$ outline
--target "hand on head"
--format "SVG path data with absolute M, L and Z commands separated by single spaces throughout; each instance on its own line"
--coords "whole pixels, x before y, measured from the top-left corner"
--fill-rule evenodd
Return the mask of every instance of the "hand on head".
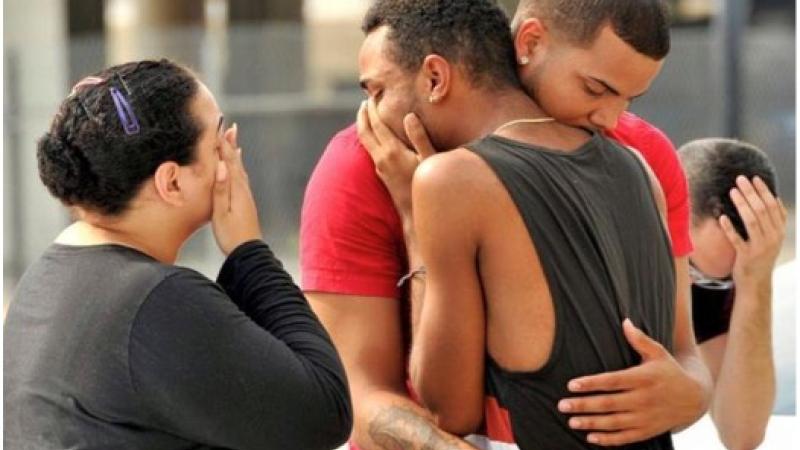
M 217 168 L 213 199 L 212 227 L 216 241 L 223 253 L 227 255 L 240 245 L 248 241 L 262 238 L 256 206 L 249 184 L 248 176 L 242 162 L 242 150 L 238 146 L 238 129 L 235 124 L 224 133 L 219 152 L 220 160 Z
M 766 183 L 759 177 L 754 177 L 752 181 L 743 175 L 736 178 L 736 187 L 730 191 L 730 196 L 744 224 L 748 237 L 745 241 L 735 229 L 729 217 L 725 215 L 720 216 L 719 223 L 737 253 L 732 274 L 738 290 L 744 288 L 749 282 L 761 283 L 770 281 L 773 269 L 784 240 L 787 217 L 787 212 L 782 202 L 771 193 Z

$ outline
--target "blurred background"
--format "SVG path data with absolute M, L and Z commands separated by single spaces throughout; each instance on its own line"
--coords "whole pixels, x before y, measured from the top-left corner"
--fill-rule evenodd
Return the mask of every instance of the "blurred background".
M 267 238 L 296 277 L 299 214 L 305 183 L 331 135 L 354 120 L 356 108 L 363 96 L 358 87 L 356 58 L 361 39 L 360 20 L 370 0 L 4 0 L 4 117 L 3 151 L 4 306 L 12 301 L 15 283 L 24 270 L 70 221 L 69 213 L 47 194 L 36 171 L 35 142 L 46 129 L 57 106 L 76 81 L 102 67 L 135 59 L 168 57 L 193 67 L 215 94 L 228 119 L 239 124 L 240 138 Z M 795 73 L 795 2 L 788 0 L 671 0 L 674 13 L 673 50 L 651 91 L 630 108 L 664 130 L 677 146 L 699 137 L 728 136 L 750 141 L 765 150 L 777 166 L 782 197 L 791 210 L 790 229 L 782 256 L 775 296 L 775 346 L 779 373 L 778 414 L 795 414 L 795 269 L 795 144 L 796 140 Z M 213 279 L 223 259 L 208 229 L 200 231 L 185 248 L 180 263 L 197 268 Z M 500 1 L 512 15 L 517 0 Z

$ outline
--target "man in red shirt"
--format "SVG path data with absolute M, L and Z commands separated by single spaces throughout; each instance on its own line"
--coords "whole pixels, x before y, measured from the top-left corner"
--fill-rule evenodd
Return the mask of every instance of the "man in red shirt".
M 375 172 L 376 167 L 359 141 L 355 128 L 351 126 L 333 138 L 311 178 L 304 202 L 301 232 L 302 284 L 314 308 L 333 337 L 348 370 L 356 417 L 353 440 L 362 448 L 463 448 L 469 445 L 437 429 L 434 418 L 411 399 L 405 388 L 409 306 L 396 282 L 408 270 L 402 220 L 388 191 Z M 599 395 L 563 401 L 565 413 L 602 413 L 580 422 L 596 432 L 600 444 L 618 444 L 642 439 L 692 422 L 704 411 L 708 399 L 702 395 L 703 374 L 691 373 L 699 367 L 692 338 L 685 338 L 690 329 L 687 306 L 688 280 L 685 255 L 692 249 L 688 234 L 689 208 L 685 181 L 672 145 L 661 132 L 632 114 L 624 113 L 630 98 L 642 92 L 625 92 L 627 85 L 648 85 L 655 75 L 635 71 L 636 61 L 623 60 L 632 47 L 620 38 L 607 45 L 586 45 L 566 41 L 547 28 L 561 25 L 542 12 L 528 9 L 529 2 L 522 2 L 520 13 L 529 20 L 517 20 L 517 52 L 520 57 L 520 74 L 526 87 L 548 114 L 563 122 L 596 129 L 607 129 L 610 135 L 640 151 L 651 166 L 662 185 L 668 204 L 668 218 L 679 279 L 685 280 L 676 313 L 680 318 L 676 332 L 684 340 L 678 348 L 690 350 L 674 358 L 641 334 L 633 345 L 644 353 L 642 364 L 622 373 L 597 376 L 578 382 L 585 391 L 625 391 L 623 395 Z M 596 6 L 576 9 L 578 17 L 591 13 L 602 17 L 601 22 L 587 16 L 585 22 L 595 21 L 595 32 L 608 25 L 618 38 L 641 24 L 640 17 L 625 16 L 624 9 L 641 6 L 618 2 L 587 2 Z M 639 426 L 613 431 L 616 411 L 633 410 Z M 559 93 L 561 100 L 541 95 L 543 87 Z M 572 58 L 559 58 L 563 53 L 548 50 L 557 46 L 572 53 Z M 406 120 L 413 141 L 415 119 Z M 660 11 L 649 8 L 650 14 L 657 19 Z M 533 11 L 542 19 L 530 18 Z

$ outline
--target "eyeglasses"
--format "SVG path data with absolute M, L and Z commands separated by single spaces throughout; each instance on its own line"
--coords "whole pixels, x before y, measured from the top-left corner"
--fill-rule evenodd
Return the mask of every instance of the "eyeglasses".
M 694 284 L 700 287 L 711 290 L 728 290 L 732 289 L 734 285 L 734 281 L 729 277 L 723 279 L 711 277 L 705 274 L 691 264 L 689 266 L 689 274 Z

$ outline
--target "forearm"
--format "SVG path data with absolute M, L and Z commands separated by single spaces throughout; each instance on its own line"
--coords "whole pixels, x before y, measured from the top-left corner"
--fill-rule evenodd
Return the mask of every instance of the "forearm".
M 473 446 L 458 438 L 439 429 L 430 413 L 403 394 L 389 391 L 374 391 L 356 405 L 356 419 L 353 439 L 361 450 L 476 450 Z
M 163 280 L 140 307 L 130 330 L 128 360 L 131 382 L 137 397 L 159 427 L 180 436 L 215 447 L 250 449 L 255 448 L 279 448 L 330 449 L 346 441 L 351 431 L 352 413 L 344 374 L 326 366 L 315 353 L 327 353 L 328 347 L 319 348 L 312 342 L 307 343 L 304 357 L 243 314 L 216 284 L 193 271 L 183 270 Z M 286 422 L 296 425 L 287 429 Z
M 443 281 L 441 262 L 425 251 L 426 258 L 430 260 L 428 280 L 420 280 L 416 285 L 413 312 L 414 331 L 411 352 L 408 364 L 412 384 L 423 405 L 430 411 L 438 427 L 448 432 L 461 435 L 474 432 L 483 417 L 483 379 L 485 346 L 483 311 L 484 307 L 477 276 L 461 276 Z M 447 260 L 452 266 L 458 263 L 454 260 Z
M 767 283 L 759 287 L 738 286 L 727 341 L 718 379 L 715 388 L 710 412 L 721 438 L 727 447 L 733 449 L 746 449 L 755 448 L 762 440 L 775 398 L 775 374 L 771 338 L 771 285 Z
M 674 357 L 681 367 L 687 381 L 681 389 L 681 402 L 685 404 L 681 415 L 675 415 L 678 419 L 672 429 L 674 433 L 694 423 L 708 411 L 713 391 L 713 381 L 709 370 L 701 357 L 699 348 L 694 337 L 692 324 L 691 309 L 690 279 L 688 271 L 688 258 L 681 257 L 675 259 L 676 275 L 676 290 L 677 288 L 675 315 Z
M 411 277 L 407 282 L 409 287 L 408 293 L 411 306 L 411 334 L 413 343 L 418 328 L 422 305 L 425 294 L 425 275 Z M 404 236 L 407 254 L 409 271 L 414 271 L 424 266 L 419 250 L 416 234 L 413 224 L 413 220 L 409 217 L 403 219 Z
M 266 244 L 260 241 L 252 241 L 242 245 L 233 252 L 226 261 L 221 270 L 217 281 L 240 309 L 257 324 L 291 347 L 296 343 L 313 343 L 330 350 L 327 355 L 334 358 L 334 366 L 342 367 L 329 336 L 308 304 L 303 293 L 296 285 Z
M 315 406 L 314 411 L 298 414 L 310 421 L 318 419 L 316 429 L 347 435 L 352 425 L 352 410 L 345 371 L 338 354 L 328 334 L 311 309 L 303 294 L 283 268 L 266 244 L 260 241 L 252 241 L 242 245 L 231 253 L 220 271 L 218 282 L 238 307 L 254 322 L 280 343 L 273 351 L 264 353 L 275 359 L 276 364 L 295 366 L 296 370 L 292 378 L 296 380 L 302 380 L 302 397 Z
M 702 359 L 697 353 L 691 352 L 687 352 L 683 354 L 676 354 L 675 358 L 690 381 L 686 387 L 686 391 L 684 393 L 686 405 L 686 411 L 692 412 L 684 416 L 671 431 L 678 432 L 693 424 L 703 416 L 708 410 L 713 390 L 713 383 L 709 372 Z
M 675 407 L 674 424 L 672 428 L 672 432 L 678 432 L 693 424 L 708 411 L 713 391 L 713 381 L 710 373 L 700 354 L 699 349 L 692 338 L 691 342 L 676 350 L 674 357 L 681 368 L 683 381 L 681 389 L 675 393 L 680 395 L 674 399 L 678 403 Z
M 243 312 L 263 326 L 270 325 L 270 319 L 274 314 L 273 308 L 277 305 L 301 305 L 300 310 L 306 309 L 310 312 L 302 292 L 295 284 L 280 262 L 274 255 L 267 244 L 259 240 L 254 240 L 243 244 L 236 248 L 228 257 L 224 263 L 217 278 L 217 282 Z

